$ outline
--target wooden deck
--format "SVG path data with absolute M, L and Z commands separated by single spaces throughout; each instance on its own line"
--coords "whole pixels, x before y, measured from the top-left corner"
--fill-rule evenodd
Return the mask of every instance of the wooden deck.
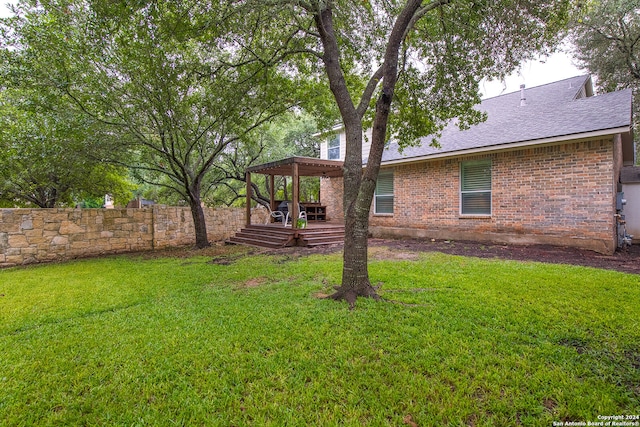
M 230 238 L 228 242 L 231 243 L 271 248 L 280 248 L 290 246 L 303 246 L 310 247 L 333 244 L 344 244 L 344 224 L 328 222 L 309 222 L 307 228 L 294 230 L 290 227 L 285 227 L 280 223 L 275 223 L 263 225 L 252 224 L 243 228 L 237 232 L 235 236 Z

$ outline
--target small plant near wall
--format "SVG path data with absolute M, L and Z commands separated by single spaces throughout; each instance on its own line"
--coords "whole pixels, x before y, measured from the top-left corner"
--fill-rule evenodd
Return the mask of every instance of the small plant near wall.
M 303 218 L 299 218 L 298 220 L 297 218 L 297 222 L 296 224 L 297 228 L 302 229 L 308 228 L 307 227 L 307 220 Z

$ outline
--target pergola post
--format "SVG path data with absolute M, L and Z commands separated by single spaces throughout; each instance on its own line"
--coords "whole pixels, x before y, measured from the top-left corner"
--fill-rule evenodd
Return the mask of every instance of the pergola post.
M 297 225 L 297 221 L 299 214 L 299 193 L 299 172 L 298 163 L 294 162 L 292 166 L 292 212 L 290 213 L 292 220 L 292 227 L 294 230 L 298 228 Z
M 251 200 L 252 192 L 251 179 L 251 175 L 250 171 L 245 173 L 246 181 L 246 224 L 247 226 L 251 225 Z
M 275 187 L 274 189 L 275 183 L 275 178 L 273 174 L 269 174 L 269 184 L 270 210 L 273 211 L 277 210 L 276 206 L 275 205 Z M 271 217 L 269 222 L 273 222 L 274 218 L 272 217 Z

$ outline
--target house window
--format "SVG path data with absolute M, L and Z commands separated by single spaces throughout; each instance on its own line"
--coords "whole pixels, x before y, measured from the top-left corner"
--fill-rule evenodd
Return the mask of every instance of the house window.
M 492 167 L 491 160 L 465 162 L 461 163 L 461 215 L 491 215 L 491 173 Z
M 379 173 L 377 180 L 374 198 L 374 214 L 393 214 L 394 196 L 394 175 L 393 171 L 385 171 Z
M 336 135 L 331 137 L 328 141 L 328 159 L 332 160 L 336 160 L 340 159 L 340 139 L 339 135 Z

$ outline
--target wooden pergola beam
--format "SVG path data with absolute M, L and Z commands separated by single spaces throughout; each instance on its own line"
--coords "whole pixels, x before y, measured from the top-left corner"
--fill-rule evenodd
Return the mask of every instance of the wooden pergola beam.
M 268 175 L 287 176 L 292 176 L 292 164 L 298 164 L 299 172 L 299 176 L 315 176 L 336 177 L 343 176 L 343 161 L 327 160 L 299 156 L 297 157 L 292 157 L 251 167 L 246 170 L 248 172 Z

